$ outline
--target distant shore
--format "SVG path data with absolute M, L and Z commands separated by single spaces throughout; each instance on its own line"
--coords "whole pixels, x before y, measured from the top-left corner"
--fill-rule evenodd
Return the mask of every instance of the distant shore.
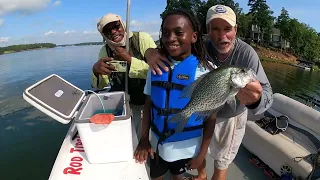
M 19 52 L 30 51 L 37 50 L 54 48 L 59 47 L 81 46 L 98 45 L 102 45 L 105 43 L 103 42 L 89 42 L 85 43 L 71 44 L 58 45 L 50 43 L 40 43 L 34 44 L 16 45 L 5 47 L 0 47 L 0 55 L 5 54 L 9 54 Z M 261 47 L 253 46 L 257 52 L 261 61 L 277 63 L 289 65 L 293 65 L 297 64 L 297 60 L 280 59 L 281 57 L 281 53 L 271 50 L 270 49 L 266 50 L 266 49 Z M 315 65 L 311 68 L 314 70 L 320 70 L 318 66 L 316 65 Z M 160 42 L 156 41 L 155 40 L 156 44 Z
M 8 54 L 16 53 L 21 52 L 29 51 L 38 50 L 45 49 L 56 48 L 54 47 L 44 47 L 42 48 L 28 49 L 17 51 L 11 51 L 13 50 L 8 51 L 4 51 L 3 54 L 0 54 L 1 55 Z
M 95 45 L 102 45 L 105 43 L 103 42 L 86 42 L 86 43 L 68 44 L 61 45 L 57 45 L 52 43 L 43 43 L 27 44 L 13 45 L 5 47 L 0 47 L 0 55 L 5 54 L 9 54 L 19 52 L 29 51 L 36 50 L 53 48 L 58 47 L 78 46 Z

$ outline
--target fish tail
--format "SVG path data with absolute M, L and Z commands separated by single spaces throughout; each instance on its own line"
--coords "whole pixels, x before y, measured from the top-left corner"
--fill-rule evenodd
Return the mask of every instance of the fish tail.
M 175 131 L 177 133 L 178 133 L 182 132 L 185 126 L 191 115 L 190 113 L 187 113 L 183 111 L 181 112 L 176 114 L 171 117 L 168 121 L 168 122 L 173 123 L 177 123 L 177 125 Z

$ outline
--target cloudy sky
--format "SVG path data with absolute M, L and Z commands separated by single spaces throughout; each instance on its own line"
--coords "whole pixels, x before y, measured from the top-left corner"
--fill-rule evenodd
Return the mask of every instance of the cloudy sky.
M 102 39 L 96 29 L 96 24 L 99 18 L 110 12 L 116 13 L 122 16 L 125 21 L 126 13 L 126 0 L 34 0 L 0 0 L 0 46 L 6 46 L 14 44 L 18 44 L 44 42 L 50 42 L 58 44 L 81 43 L 81 42 L 98 41 Z M 163 11 L 166 5 L 166 0 L 135 0 L 131 2 L 131 30 L 139 30 L 147 32 L 151 34 L 156 41 L 158 38 L 158 34 L 161 21 L 159 14 Z M 320 22 L 318 18 L 320 15 L 320 0 L 267 0 L 268 4 L 275 13 L 276 17 L 280 13 L 281 7 L 285 7 L 289 12 L 291 16 L 310 25 L 320 32 Z M 247 0 L 236 0 L 246 13 L 248 11 Z

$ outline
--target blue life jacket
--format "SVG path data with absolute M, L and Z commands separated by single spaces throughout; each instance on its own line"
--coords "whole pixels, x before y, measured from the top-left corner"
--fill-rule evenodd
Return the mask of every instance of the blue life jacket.
M 194 55 L 190 55 L 185 59 L 181 62 L 175 66 L 173 70 L 169 67 L 169 72 L 162 71 L 162 75 L 155 75 L 151 74 L 151 115 L 151 128 L 153 132 L 154 132 L 158 139 L 158 143 L 162 144 L 168 142 L 172 142 L 181 141 L 201 136 L 202 134 L 203 123 L 203 119 L 195 121 L 196 117 L 197 116 L 193 115 L 189 119 L 182 133 L 174 133 L 174 129 L 176 128 L 177 123 L 168 123 L 167 120 L 170 119 L 173 114 L 177 113 L 187 105 L 191 98 L 180 98 L 181 91 L 195 80 L 196 71 L 199 61 Z

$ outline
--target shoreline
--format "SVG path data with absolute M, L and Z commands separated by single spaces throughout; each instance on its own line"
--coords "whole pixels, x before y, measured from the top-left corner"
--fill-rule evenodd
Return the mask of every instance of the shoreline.
M 11 54 L 15 53 L 28 51 L 39 50 L 45 49 L 56 48 L 54 47 L 45 47 L 41 48 L 29 49 L 18 51 L 4 51 L 3 54 L 0 54 L 1 55 Z
M 298 63 L 295 62 L 288 61 L 286 60 L 274 59 L 261 56 L 259 56 L 261 62 L 269 62 L 283 64 L 287 65 L 294 66 Z M 316 65 L 314 65 L 311 70 L 312 71 L 319 71 L 320 69 L 320 67 Z
M 295 62 L 292 62 L 287 60 L 275 59 L 262 56 L 259 56 L 261 62 L 269 62 L 283 64 L 294 66 L 294 65 L 298 63 Z M 4 51 L 3 54 L 0 54 L 1 55 L 3 55 L 15 53 L 27 51 L 39 50 L 46 49 L 54 48 L 59 47 L 57 46 L 55 47 L 46 47 L 31 49 L 24 50 L 18 51 Z M 314 65 L 312 69 L 314 71 L 319 71 L 320 69 L 320 67 L 316 65 Z
M 266 62 L 270 62 L 282 64 L 290 65 L 297 64 L 295 63 L 290 61 L 277 59 L 270 58 L 262 56 L 259 56 L 261 62 L 264 62 L 262 61 Z

